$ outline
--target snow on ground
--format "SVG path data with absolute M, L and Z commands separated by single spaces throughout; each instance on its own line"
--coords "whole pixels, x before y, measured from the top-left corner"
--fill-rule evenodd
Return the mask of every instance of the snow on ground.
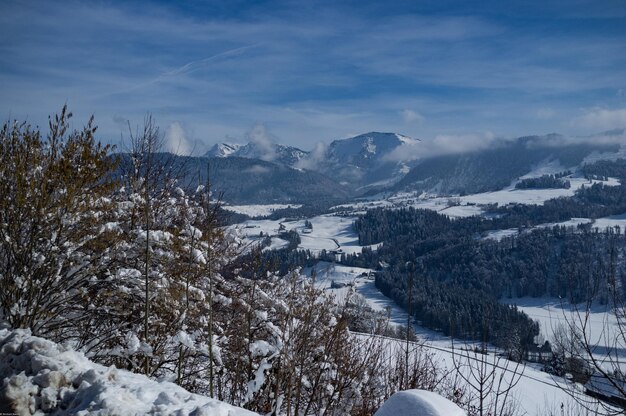
M 446 207 L 438 211 L 441 215 L 442 214 L 446 215 L 451 218 L 461 218 L 480 215 L 482 214 L 483 210 L 480 206 L 464 204 L 466 205 L 463 205 Z
M 335 294 L 337 301 L 341 302 L 348 295 L 355 292 L 363 296 L 369 306 L 375 310 L 388 312 L 392 325 L 406 325 L 407 313 L 394 302 L 382 294 L 375 286 L 372 278 L 364 277 L 362 273 L 369 273 L 370 269 L 343 266 L 325 262 L 321 262 L 315 267 L 317 285 Z M 512 393 L 515 406 L 523 411 L 519 413 L 531 416 L 544 416 L 547 407 L 558 409 L 561 403 L 572 403 L 571 394 L 580 394 L 580 386 L 565 384 L 564 380 L 540 371 L 540 366 L 529 364 L 518 369 L 523 375 Z M 424 346 L 427 352 L 431 353 L 436 364 L 448 371 L 454 371 L 453 355 L 464 364 L 465 371 L 469 370 L 468 363 L 477 363 L 475 354 L 469 354 L 459 348 L 471 348 L 474 344 L 455 341 L 454 346 L 450 338 L 414 323 L 413 327 L 419 339 L 418 344 Z M 487 360 L 498 365 L 496 378 L 502 373 L 510 379 L 515 363 L 502 359 L 497 363 L 492 350 Z M 404 348 L 405 341 L 385 337 L 385 342 L 390 354 L 396 354 Z M 332 281 L 350 284 L 350 286 L 334 289 L 330 288 Z M 302 272 L 310 275 L 312 269 L 308 268 Z M 359 334 L 357 336 L 369 337 L 369 335 Z M 399 411 L 398 415 L 408 414 Z M 488 364 L 489 369 L 494 366 Z
M 348 211 L 355 215 L 363 213 L 368 209 L 379 208 L 393 208 L 412 207 L 433 210 L 453 218 L 465 217 L 483 214 L 485 205 L 496 204 L 502 206 L 510 204 L 518 204 L 541 205 L 547 200 L 562 197 L 570 197 L 583 186 L 589 186 L 596 183 L 602 183 L 608 186 L 618 186 L 620 183 L 618 179 L 610 178 L 606 181 L 594 180 L 588 180 L 577 174 L 564 178 L 570 181 L 571 187 L 567 189 L 515 189 L 515 182 L 502 190 L 461 196 L 438 196 L 425 193 L 407 192 L 401 192 L 391 195 L 379 195 L 379 199 L 364 199 L 351 204 L 344 204 L 331 208 L 336 212 Z M 554 173 L 564 170 L 560 165 L 548 163 L 540 166 L 521 178 L 540 176 L 547 173 Z
M 592 221 L 591 219 L 587 218 L 572 218 L 569 220 L 555 223 L 551 223 L 541 224 L 536 227 L 539 228 L 552 228 L 555 226 L 574 227 L 575 229 L 578 225 L 591 223 Z
M 586 304 L 575 305 L 553 298 L 532 298 L 526 297 L 513 299 L 503 299 L 502 302 L 514 305 L 540 324 L 540 330 L 545 339 L 552 340 L 555 331 L 559 331 L 559 327 L 567 328 L 570 324 L 580 328 L 585 317 Z M 621 356 L 626 357 L 626 347 L 619 326 L 618 319 L 609 306 L 595 304 L 590 308 L 587 327 L 587 333 L 591 345 L 596 346 L 595 351 L 598 357 L 602 357 L 609 347 Z M 624 323 L 622 318 L 621 323 Z
M 263 248 L 263 251 L 270 250 L 279 250 L 288 246 L 289 242 L 286 240 L 279 238 L 275 237 L 271 237 L 271 242 L 269 246 Z
M 435 393 L 424 390 L 408 390 L 394 393 L 373 416 L 397 416 L 401 415 L 406 416 L 464 416 L 467 414 L 454 403 Z
M 522 230 L 522 233 L 527 233 L 537 228 L 552 228 L 556 226 L 569 227 L 575 228 L 583 224 L 591 224 L 591 228 L 603 231 L 607 228 L 620 227 L 622 233 L 626 228 L 626 213 L 622 214 L 600 218 L 593 220 L 589 218 L 572 218 L 566 221 L 551 223 L 546 223 Z M 508 229 L 492 230 L 485 233 L 484 239 L 491 239 L 499 241 L 507 237 L 516 236 L 520 232 L 518 228 L 512 228 Z
M 266 217 L 272 214 L 274 211 L 283 209 L 292 208 L 296 209 L 302 207 L 302 205 L 294 204 L 290 205 L 278 204 L 267 204 L 263 205 L 225 205 L 222 207 L 226 210 L 237 213 L 246 215 L 250 217 Z
M 505 229 L 488 231 L 484 237 L 482 238 L 485 239 L 489 239 L 497 241 L 501 241 L 502 239 L 518 235 L 519 233 L 519 229 L 517 228 L 512 228 L 508 229 Z
M 82 354 L 41 338 L 31 336 L 29 330 L 0 330 L 0 373 L 5 397 L 0 397 L 0 407 L 11 404 L 15 408 L 9 410 L 21 415 L 50 413 L 59 414 L 91 415 L 143 415 L 250 416 L 254 413 L 204 396 L 193 394 L 170 382 L 157 382 L 142 375 L 93 363 Z
M 523 374 L 520 380 L 513 390 L 512 395 L 516 408 L 521 410 L 520 414 L 531 416 L 543 416 L 548 408 L 559 409 L 563 402 L 567 406 L 573 406 L 572 394 L 595 406 L 594 401 L 586 396 L 582 396 L 582 386 L 570 383 L 562 379 L 541 371 L 541 365 L 529 363 L 517 369 Z M 317 285 L 335 294 L 337 302 L 341 302 L 348 296 L 355 292 L 363 296 L 369 306 L 375 310 L 388 312 L 391 325 L 406 325 L 407 313 L 393 301 L 382 294 L 376 287 L 372 278 L 363 276 L 372 270 L 321 262 L 315 267 Z M 414 322 L 413 327 L 419 339 L 417 344 L 425 347 L 427 352 L 432 353 L 436 363 L 449 371 L 455 370 L 453 355 L 464 364 L 465 371 L 469 370 L 468 363 L 478 364 L 477 356 L 461 349 L 471 349 L 474 344 L 451 339 L 438 332 L 425 328 Z M 502 358 L 497 362 L 498 358 L 494 356 L 495 350 L 491 350 L 487 357 L 488 367 L 492 368 L 495 362 L 497 377 L 503 372 L 505 377 L 511 377 L 516 364 Z M 384 338 L 392 355 L 402 349 L 405 341 L 388 338 Z M 349 284 L 341 288 L 331 289 L 331 281 Z M 303 271 L 306 275 L 311 276 L 311 267 Z M 362 333 L 356 336 L 370 336 Z M 526 311 L 526 306 L 520 308 Z
M 473 352 L 474 343 L 461 343 L 457 341 L 453 345 L 449 339 L 437 341 L 424 340 L 420 338 L 417 342 L 410 342 L 410 350 L 422 348 L 424 352 L 430 355 L 433 362 L 443 371 L 453 375 L 459 371 L 472 380 L 472 371 L 476 377 L 478 369 L 482 366 L 485 374 L 494 373 L 494 378 L 496 385 L 502 377 L 502 386 L 515 384 L 510 393 L 510 399 L 514 408 L 519 412 L 515 414 L 530 416 L 544 416 L 550 410 L 559 415 L 562 403 L 565 409 L 578 408 L 574 397 L 583 402 L 591 409 L 602 409 L 601 405 L 594 399 L 584 395 L 582 385 L 569 382 L 562 378 L 543 372 L 540 365 L 531 363 L 519 364 L 508 360 L 501 356 L 499 351 L 491 348 L 484 354 Z M 406 340 L 381 337 L 377 337 L 384 342 L 386 352 L 392 360 L 404 356 Z M 370 339 L 372 335 L 359 333 L 354 336 L 362 337 L 366 340 Z M 468 393 L 476 395 L 477 391 L 470 388 Z M 459 378 L 461 386 L 467 383 Z M 588 414 L 584 411 L 577 414 Z M 484 403 L 490 403 L 488 398 Z
M 607 152 L 601 153 L 597 151 L 594 151 L 583 160 L 583 164 L 591 164 L 601 160 L 609 160 L 613 161 L 622 158 L 626 158 L 626 145 L 621 145 L 620 149 L 616 153 L 612 152 Z
M 504 189 L 499 191 L 476 194 L 460 197 L 461 202 L 479 204 L 500 204 L 498 205 L 517 204 L 542 205 L 546 200 L 562 197 L 569 197 L 573 196 L 575 192 L 583 186 L 590 186 L 596 183 L 602 183 L 608 186 L 618 186 L 620 183 L 616 178 L 611 178 L 607 181 L 588 180 L 574 175 L 575 176 L 564 178 L 570 181 L 571 187 L 568 189 L 515 189 L 513 185 Z
M 519 410 L 519 414 L 530 416 L 545 416 L 547 408 L 560 409 L 561 403 L 565 404 L 565 408 L 574 405 L 573 395 L 595 407 L 595 400 L 583 395 L 582 386 L 568 382 L 561 378 L 549 374 L 540 370 L 540 365 L 530 363 L 522 364 L 518 368 L 516 363 L 494 354 L 500 354 L 494 350 L 488 351 L 486 355 L 470 352 L 471 344 L 466 345 L 455 343 L 455 347 L 434 345 L 426 343 L 426 347 L 434 354 L 435 361 L 450 371 L 455 371 L 455 361 L 459 365 L 466 376 L 471 377 L 470 367 L 473 367 L 475 372 L 481 365 L 485 366 L 486 372 L 495 371 L 496 384 L 502 374 L 505 385 L 519 378 L 519 382 L 514 386 L 511 392 L 511 397 L 515 409 Z M 516 374 L 521 374 L 518 378 Z
M 587 218 L 571 218 L 570 220 L 556 223 L 552 223 L 542 224 L 537 227 L 547 228 L 550 228 L 556 226 L 577 227 L 579 225 L 592 223 L 591 227 L 602 231 L 607 228 L 619 226 L 622 230 L 626 229 L 626 213 L 606 217 L 598 218 L 594 220 Z
M 356 217 L 349 217 L 334 215 L 321 215 L 308 219 L 313 228 L 307 228 L 304 220 L 291 221 L 286 219 L 272 220 L 250 220 L 227 228 L 229 232 L 239 238 L 244 246 L 250 246 L 261 241 L 264 237 L 271 236 L 273 247 L 279 247 L 280 242 L 274 240 L 284 240 L 276 238 L 280 233 L 293 230 L 298 232 L 301 240 L 298 248 L 308 250 L 316 255 L 323 250 L 349 254 L 360 253 L 364 246 L 376 250 L 379 245 L 359 246 L 358 241 L 358 236 L 352 227 Z
M 617 215 L 601 218 L 595 220 L 593 226 L 599 229 L 599 230 L 603 230 L 608 227 L 615 227 L 619 226 L 622 230 L 626 230 L 626 213 L 622 213 L 624 214 Z
M 335 301 L 339 304 L 343 304 L 347 297 L 356 292 L 361 293 L 369 284 L 373 284 L 373 270 L 365 268 L 345 266 L 333 263 L 325 262 L 319 262 L 313 267 L 306 268 L 301 272 L 306 276 L 313 276 L 315 273 L 315 285 L 319 288 L 325 289 L 335 297 Z
M 540 177 L 544 175 L 552 175 L 566 171 L 567 167 L 563 167 L 558 159 L 547 159 L 540 163 L 536 166 L 528 173 L 520 177 L 519 179 L 524 179 Z M 570 169 L 574 170 L 575 168 Z

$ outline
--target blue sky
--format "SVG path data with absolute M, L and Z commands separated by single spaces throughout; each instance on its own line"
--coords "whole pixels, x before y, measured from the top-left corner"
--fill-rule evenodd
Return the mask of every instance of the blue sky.
M 101 140 L 116 143 L 125 132 L 127 120 L 137 125 L 148 111 L 153 114 L 168 140 L 182 140 L 182 148 L 201 152 L 217 141 L 245 142 L 253 129 L 277 141 L 311 149 L 317 143 L 370 131 L 392 131 L 428 140 L 453 138 L 473 144 L 484 139 L 556 132 L 572 135 L 585 134 L 626 126 L 626 0 L 578 1 L 398 1 L 212 1 L 208 2 L 20 1 L 5 0 L 0 3 L 0 106 L 3 118 L 27 119 L 34 124 L 45 125 L 48 116 L 67 102 L 79 126 L 95 113 Z

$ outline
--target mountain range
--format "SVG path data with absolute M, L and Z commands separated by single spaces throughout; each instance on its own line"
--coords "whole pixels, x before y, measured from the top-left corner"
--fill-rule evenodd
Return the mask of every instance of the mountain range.
M 268 204 L 272 203 L 309 204 L 324 201 L 344 201 L 357 197 L 385 192 L 424 191 L 441 195 L 456 195 L 499 190 L 512 184 L 512 182 L 546 164 L 564 170 L 577 171 L 586 163 L 600 159 L 626 158 L 626 142 L 623 129 L 592 136 L 572 139 L 556 134 L 522 137 L 510 140 L 492 140 L 487 147 L 479 150 L 442 154 L 433 153 L 428 143 L 394 133 L 372 132 L 345 139 L 335 140 L 328 145 L 313 151 L 305 151 L 295 147 L 275 143 L 253 142 L 246 144 L 219 143 L 202 157 L 171 156 L 195 173 L 186 179 L 189 185 L 206 180 L 207 165 L 211 174 L 212 184 L 227 202 L 237 204 Z
M 295 147 L 280 144 L 260 142 L 252 142 L 245 144 L 219 143 L 213 146 L 204 156 L 209 157 L 219 158 L 238 157 L 253 159 L 258 159 L 297 169 L 305 169 L 322 173 L 337 180 L 341 184 L 357 189 L 364 189 L 377 185 L 389 185 L 398 181 L 408 172 L 409 168 L 406 163 L 395 162 L 390 159 L 390 155 L 403 145 L 413 146 L 421 141 L 395 133 L 371 132 L 346 139 L 335 140 L 320 151 L 308 152 Z

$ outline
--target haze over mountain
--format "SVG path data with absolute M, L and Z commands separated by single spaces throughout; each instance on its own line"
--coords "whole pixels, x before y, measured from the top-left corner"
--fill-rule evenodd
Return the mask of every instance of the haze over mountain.
M 321 172 L 336 179 L 340 183 L 354 187 L 370 186 L 377 183 L 382 185 L 393 183 L 401 178 L 410 169 L 405 162 L 396 162 L 389 156 L 404 146 L 415 146 L 421 141 L 396 133 L 371 132 L 349 138 L 334 140 L 329 145 L 307 152 L 295 147 L 274 143 L 252 141 L 246 144 L 220 143 L 213 146 L 204 156 L 209 157 L 223 158 L 234 157 L 239 157 L 251 159 L 258 159 L 290 167 Z

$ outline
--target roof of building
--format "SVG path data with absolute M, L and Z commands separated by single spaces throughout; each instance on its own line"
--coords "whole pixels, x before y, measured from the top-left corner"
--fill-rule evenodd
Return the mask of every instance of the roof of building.
M 599 373 L 594 373 L 584 387 L 589 391 L 606 397 L 615 398 L 626 400 L 626 395 L 623 393 L 626 392 L 626 381 L 615 378 L 609 379 Z

